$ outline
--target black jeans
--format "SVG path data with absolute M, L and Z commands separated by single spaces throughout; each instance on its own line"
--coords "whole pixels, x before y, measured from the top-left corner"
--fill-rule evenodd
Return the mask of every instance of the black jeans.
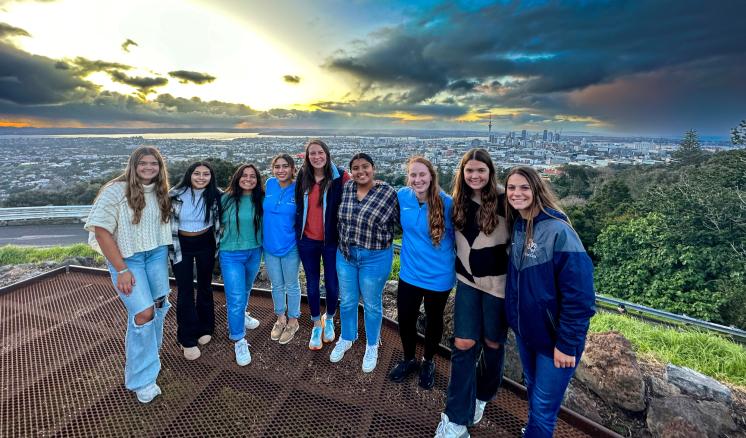
M 182 254 L 182 260 L 172 266 L 178 289 L 176 309 L 177 313 L 177 340 L 184 347 L 192 347 L 197 346 L 197 339 L 204 335 L 212 335 L 214 331 L 214 303 L 211 285 L 212 275 L 215 264 L 215 255 L 216 245 L 212 229 L 198 236 L 179 236 Z M 197 274 L 197 282 L 196 301 L 193 284 L 195 263 Z
M 454 312 L 454 336 L 463 339 L 470 339 L 476 341 L 475 345 L 466 351 L 454 347 L 451 356 L 451 371 L 447 394 L 445 413 L 453 423 L 467 426 L 472 425 L 476 399 L 487 402 L 494 398 L 502 381 L 505 349 L 504 345 L 507 334 L 507 326 L 504 310 L 504 299 L 495 297 L 462 282 L 458 280 L 456 292 Z M 498 349 L 491 348 L 484 343 L 485 339 L 502 344 Z
M 417 324 L 420 306 L 424 299 L 426 323 L 424 358 L 430 360 L 435 356 L 443 331 L 443 314 L 450 291 L 432 291 L 415 286 L 404 281 L 400 278 L 398 283 L 397 298 L 397 305 L 399 329 L 405 360 L 414 359 L 417 340 Z

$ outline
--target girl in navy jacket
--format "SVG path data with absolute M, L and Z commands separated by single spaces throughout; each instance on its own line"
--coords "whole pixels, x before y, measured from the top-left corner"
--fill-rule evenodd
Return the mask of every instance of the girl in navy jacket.
M 592 264 L 577 234 L 564 214 L 558 208 L 556 199 L 547 185 L 532 167 L 515 167 L 507 174 L 506 191 L 508 221 L 512 229 L 511 249 L 506 288 L 506 313 L 509 325 L 515 333 L 524 371 L 524 382 L 527 388 L 529 401 L 529 415 L 524 437 L 551 437 L 564 393 L 582 354 L 590 319 L 595 311 L 595 300 Z

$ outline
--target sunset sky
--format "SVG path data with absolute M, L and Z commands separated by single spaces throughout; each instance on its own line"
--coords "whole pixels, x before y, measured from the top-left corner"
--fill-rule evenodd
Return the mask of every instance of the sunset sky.
M 746 114 L 746 2 L 726 0 L 707 1 L 669 0 L 546 2 L 331 0 L 306 1 L 200 0 L 0 0 L 0 126 L 39 127 L 113 127 L 423 129 L 483 130 L 491 114 L 495 130 L 541 129 L 606 133 L 680 136 L 686 129 L 696 129 L 703 135 L 725 136 Z

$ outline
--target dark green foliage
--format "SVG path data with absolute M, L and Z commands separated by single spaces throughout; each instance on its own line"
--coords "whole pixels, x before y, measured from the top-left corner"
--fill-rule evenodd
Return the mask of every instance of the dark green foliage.
M 229 184 L 230 178 L 239 166 L 240 165 L 229 161 L 217 158 L 208 158 L 204 160 L 212 164 L 216 174 L 216 181 L 219 188 L 223 189 Z M 187 169 L 195 160 L 190 161 L 179 161 L 169 165 L 169 179 L 172 187 L 176 185 L 183 177 Z M 264 173 L 264 166 L 259 166 L 260 172 Z M 269 168 L 268 164 L 265 168 Z M 266 180 L 266 174 L 264 179 Z
M 746 120 L 742 120 L 737 127 L 731 130 L 731 140 L 734 145 L 746 145 Z
M 672 153 L 672 158 L 685 165 L 695 164 L 701 160 L 704 154 L 697 135 L 696 130 L 690 130 L 686 132 L 680 144 L 679 148 Z
M 599 176 L 600 171 L 588 166 L 583 166 L 569 165 L 562 168 L 563 174 L 557 177 L 552 180 L 552 186 L 556 194 L 560 199 L 570 196 L 574 196 L 586 199 L 590 197 L 593 192 L 594 186 L 594 179 Z

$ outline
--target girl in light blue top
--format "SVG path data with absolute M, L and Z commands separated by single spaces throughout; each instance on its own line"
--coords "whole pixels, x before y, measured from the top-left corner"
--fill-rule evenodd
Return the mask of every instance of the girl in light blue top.
M 285 345 L 292 340 L 299 327 L 298 319 L 300 315 L 300 288 L 298 276 L 300 262 L 295 235 L 295 216 L 296 212 L 295 191 L 296 184 L 294 180 L 295 164 L 289 154 L 279 154 L 273 158 L 271 166 L 274 177 L 267 180 L 263 209 L 264 260 L 266 269 L 272 285 L 272 298 L 277 319 L 271 331 L 271 339 Z
M 221 238 L 219 255 L 221 271 L 224 280 L 229 338 L 235 342 L 234 349 L 237 363 L 241 366 L 247 365 L 251 360 L 248 343 L 245 337 L 245 329 L 255 329 L 260 323 L 246 312 L 250 292 L 259 269 L 262 251 L 261 244 L 261 228 L 264 192 L 259 171 L 253 164 L 245 164 L 240 166 L 233 175 L 229 186 L 221 198 L 222 208 L 221 222 L 223 231 Z
M 452 198 L 440 190 L 436 172 L 429 160 L 416 155 L 407 162 L 407 186 L 398 191 L 402 237 L 397 303 L 400 335 L 405 357 L 389 372 L 389 379 L 400 383 L 420 367 L 419 386 L 430 390 L 434 384 L 435 366 L 433 359 L 443 332 L 443 314 L 449 293 L 455 283 L 454 227 L 451 220 L 453 204 Z M 421 304 L 424 299 L 427 321 L 424 356 L 421 364 L 415 357 L 417 334 L 416 325 Z

